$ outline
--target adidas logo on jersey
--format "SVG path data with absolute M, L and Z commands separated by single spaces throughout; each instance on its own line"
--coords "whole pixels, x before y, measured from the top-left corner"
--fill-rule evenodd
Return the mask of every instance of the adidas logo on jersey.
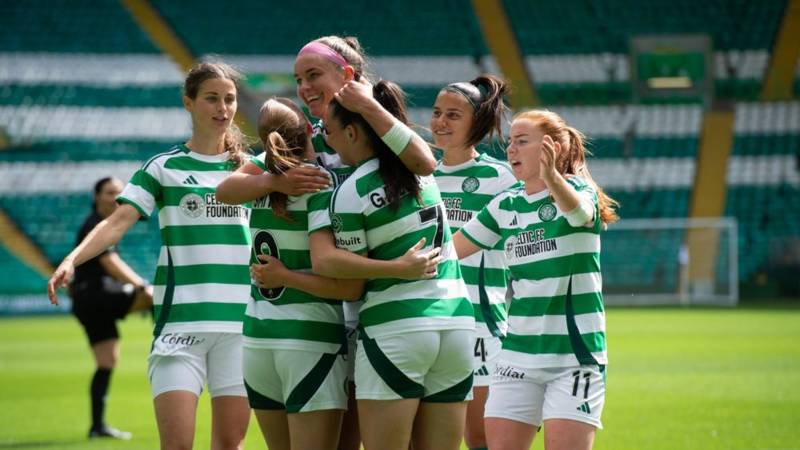
M 188 176 L 183 182 L 183 184 L 196 185 L 198 185 L 199 184 L 195 178 L 194 179 L 193 175 Z
M 489 376 L 489 372 L 486 366 L 482 364 L 481 368 L 478 369 L 474 371 L 474 375 L 477 376 Z
M 509 225 L 509 227 L 513 226 L 517 226 L 518 224 L 517 217 L 516 214 L 513 218 L 513 219 Z
M 591 414 L 591 410 L 589 405 L 588 402 L 585 402 L 578 407 L 577 410 L 587 414 Z

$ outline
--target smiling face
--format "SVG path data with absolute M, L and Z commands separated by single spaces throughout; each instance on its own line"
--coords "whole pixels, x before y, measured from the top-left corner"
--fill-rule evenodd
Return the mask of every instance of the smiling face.
M 474 111 L 472 107 L 464 96 L 455 92 L 442 90 L 437 96 L 431 117 L 430 126 L 436 146 L 442 148 L 445 152 L 461 150 L 465 148 L 473 122 Z
M 346 72 L 334 63 L 317 54 L 304 54 L 297 57 L 294 68 L 294 74 L 297 87 L 297 95 L 309 109 L 312 116 L 319 118 L 324 117 L 327 107 L 336 92 L 343 87 L 347 79 Z
M 211 78 L 202 82 L 194 99 L 184 96 L 184 107 L 191 113 L 193 125 L 196 131 L 205 130 L 218 134 L 224 134 L 230 126 L 237 110 L 237 90 L 233 81 L 225 78 Z
M 526 119 L 517 119 L 512 123 L 510 131 L 510 140 L 507 149 L 508 161 L 516 178 L 522 181 L 535 181 L 539 180 L 540 162 L 539 164 L 544 132 L 533 121 Z

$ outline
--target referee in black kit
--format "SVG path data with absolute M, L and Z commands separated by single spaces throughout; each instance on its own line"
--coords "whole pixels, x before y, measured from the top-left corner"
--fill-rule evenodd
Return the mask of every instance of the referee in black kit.
M 152 288 L 130 267 L 120 258 L 115 247 L 110 247 L 98 256 L 75 268 L 75 273 L 69 289 L 73 302 L 73 313 L 81 323 L 88 337 L 97 367 L 91 382 L 90 392 L 91 398 L 92 422 L 88 438 L 107 437 L 127 440 L 132 437 L 131 433 L 118 430 L 107 425 L 104 420 L 105 399 L 108 391 L 112 371 L 119 357 L 119 333 L 116 322 L 131 312 L 150 309 L 152 305 Z M 122 181 L 108 177 L 97 181 L 94 187 L 94 199 L 91 213 L 84 222 L 77 236 L 76 245 L 80 244 L 96 225 L 112 214 L 117 207 L 116 198 L 123 189 Z

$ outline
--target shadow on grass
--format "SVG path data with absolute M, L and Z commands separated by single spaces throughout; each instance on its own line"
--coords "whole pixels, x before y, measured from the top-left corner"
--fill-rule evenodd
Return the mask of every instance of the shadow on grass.
M 0 449 L 14 449 L 37 448 L 46 448 L 50 447 L 55 448 L 61 448 L 67 445 L 74 445 L 87 442 L 86 438 L 81 439 L 64 440 L 44 441 L 18 442 L 0 442 Z
M 746 310 L 750 311 L 765 310 L 800 310 L 800 298 L 768 298 L 764 299 L 740 299 L 739 303 L 735 306 L 718 306 L 697 304 L 687 305 L 606 305 L 607 309 L 612 310 L 616 309 L 621 310 L 625 309 L 636 310 L 671 310 L 675 311 L 680 310 Z
M 783 310 L 800 310 L 800 298 L 777 298 L 771 299 L 744 299 L 740 301 L 738 308 L 752 310 L 776 309 Z

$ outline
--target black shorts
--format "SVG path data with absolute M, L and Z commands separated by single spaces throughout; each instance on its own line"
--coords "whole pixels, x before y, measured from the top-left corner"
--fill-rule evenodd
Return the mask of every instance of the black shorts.
M 102 280 L 76 283 L 71 287 L 70 291 L 73 302 L 72 312 L 83 326 L 91 345 L 104 340 L 119 338 L 119 332 L 115 321 L 125 317 L 130 310 L 135 297 L 135 293 L 131 285 L 125 285 L 109 277 L 104 277 Z

